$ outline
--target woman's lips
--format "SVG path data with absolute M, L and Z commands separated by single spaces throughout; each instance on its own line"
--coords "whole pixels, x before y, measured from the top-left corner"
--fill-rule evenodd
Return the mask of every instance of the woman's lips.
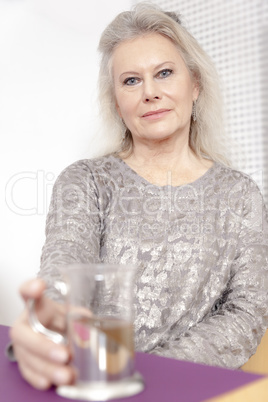
M 170 112 L 170 109 L 158 109 L 160 110 L 151 111 L 146 113 L 141 117 L 147 120 L 153 120 L 158 119 L 162 117 L 163 117 Z

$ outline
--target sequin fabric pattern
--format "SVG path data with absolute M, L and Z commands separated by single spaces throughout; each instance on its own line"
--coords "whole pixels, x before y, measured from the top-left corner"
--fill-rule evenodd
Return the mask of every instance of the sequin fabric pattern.
M 78 161 L 65 169 L 55 182 L 46 228 L 46 241 L 42 251 L 40 275 L 48 282 L 48 288 L 59 275 L 57 267 L 65 263 L 98 261 L 125 264 L 136 264 L 138 268 L 135 284 L 135 341 L 137 350 L 185 360 L 226 367 L 237 368 L 244 364 L 255 350 L 268 325 L 268 232 L 267 215 L 261 194 L 255 183 L 246 175 L 216 163 L 201 177 L 191 184 L 175 187 L 168 185 L 160 187 L 147 182 L 115 155 L 109 155 L 96 159 Z

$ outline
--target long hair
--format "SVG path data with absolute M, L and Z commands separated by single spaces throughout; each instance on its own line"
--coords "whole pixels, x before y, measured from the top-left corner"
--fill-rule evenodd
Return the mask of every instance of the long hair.
M 196 121 L 191 120 L 189 139 L 189 146 L 197 156 L 209 158 L 216 161 L 228 164 L 228 159 L 225 155 L 224 148 L 224 130 L 222 106 L 219 80 L 217 72 L 212 61 L 195 39 L 182 25 L 179 17 L 176 13 L 164 11 L 157 6 L 146 3 L 139 3 L 132 10 L 120 13 L 105 29 L 100 39 L 99 48 L 101 55 L 99 78 L 99 95 L 104 123 L 113 142 L 110 147 L 114 152 L 119 150 L 131 153 L 133 143 L 131 134 L 124 124 L 117 112 L 114 92 L 112 70 L 112 56 L 115 49 L 123 42 L 151 33 L 158 33 L 170 39 L 178 49 L 186 65 L 193 80 L 196 80 L 199 86 L 199 95 L 196 105 Z

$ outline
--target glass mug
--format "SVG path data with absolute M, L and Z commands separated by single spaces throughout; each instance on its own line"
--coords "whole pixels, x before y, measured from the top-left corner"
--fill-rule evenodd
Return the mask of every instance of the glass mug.
M 101 401 L 134 395 L 142 391 L 145 386 L 141 375 L 135 371 L 134 356 L 133 311 L 133 288 L 136 270 L 135 266 L 104 264 L 72 264 L 59 268 L 65 281 L 58 281 L 54 283 L 54 287 L 64 298 L 66 302 L 66 336 L 46 328 L 39 322 L 35 312 L 35 303 L 32 299 L 29 303 L 29 320 L 33 330 L 43 334 L 56 343 L 68 343 L 71 349 L 72 363 L 77 373 L 77 379 L 74 385 L 62 386 L 57 387 L 56 392 L 60 395 L 68 398 Z

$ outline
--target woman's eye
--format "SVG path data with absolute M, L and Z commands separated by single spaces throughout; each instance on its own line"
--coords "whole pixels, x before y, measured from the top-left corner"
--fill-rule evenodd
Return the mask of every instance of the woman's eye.
M 163 70 L 162 70 L 156 75 L 160 78 L 165 78 L 171 75 L 173 71 L 170 69 L 165 69 Z
M 124 84 L 130 86 L 136 85 L 139 81 L 139 79 L 134 77 L 129 77 L 131 78 L 128 78 L 124 80 Z

